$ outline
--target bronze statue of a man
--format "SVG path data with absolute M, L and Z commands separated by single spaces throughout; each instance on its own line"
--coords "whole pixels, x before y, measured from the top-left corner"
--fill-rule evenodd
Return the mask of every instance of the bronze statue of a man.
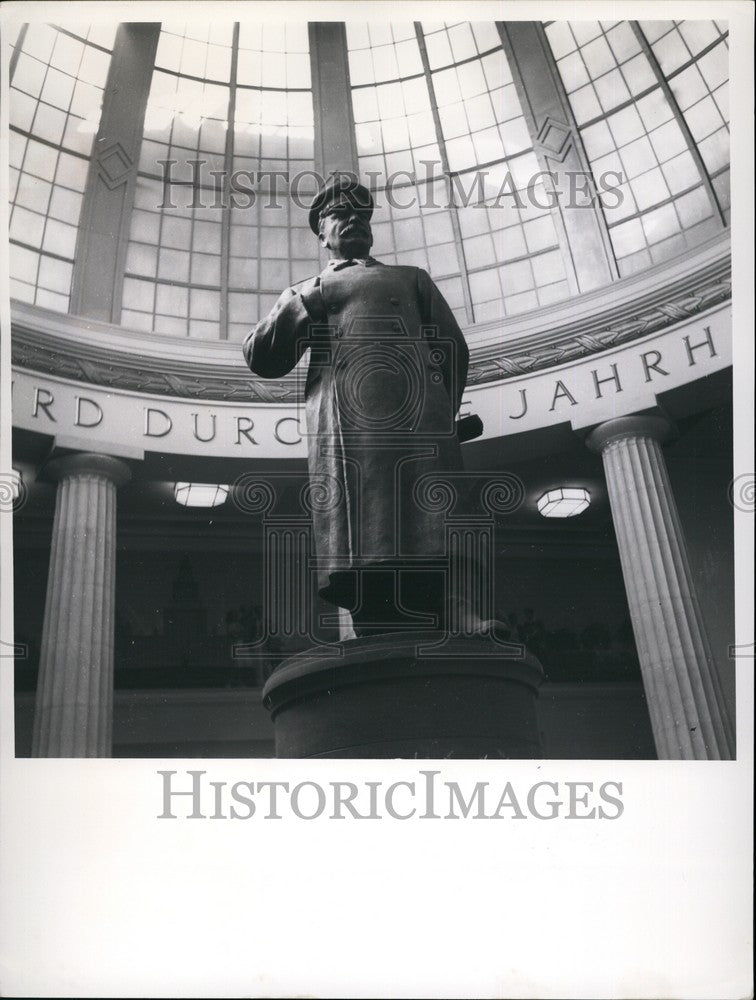
M 433 500 L 434 484 L 463 467 L 455 423 L 466 381 L 469 351 L 454 315 L 428 274 L 418 267 L 384 265 L 370 256 L 373 201 L 369 192 L 352 177 L 339 174 L 324 185 L 312 203 L 308 222 L 331 258 L 322 273 L 286 289 L 266 318 L 247 336 L 242 350 L 252 372 L 266 378 L 278 378 L 293 370 L 308 347 L 311 350 L 305 392 L 310 480 L 323 493 L 313 512 L 320 595 L 330 603 L 350 610 L 357 636 L 409 626 L 444 628 L 447 595 L 444 514 Z

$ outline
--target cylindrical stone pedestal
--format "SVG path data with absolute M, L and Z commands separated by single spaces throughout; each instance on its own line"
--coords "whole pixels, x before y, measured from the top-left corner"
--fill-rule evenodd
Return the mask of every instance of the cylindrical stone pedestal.
M 404 758 L 538 758 L 541 748 L 535 701 L 544 672 L 536 659 L 525 652 L 518 658 L 511 658 L 492 641 L 482 636 L 462 637 L 449 644 L 439 632 L 410 632 L 355 639 L 308 650 L 285 661 L 269 679 L 262 694 L 265 706 L 270 710 L 274 722 L 277 757 Z
M 106 455 L 76 454 L 52 460 L 45 472 L 58 480 L 58 484 L 41 649 L 33 736 L 32 755 L 38 757 L 105 757 L 111 755 L 116 531 L 116 488 L 130 478 L 129 468 L 122 462 Z
M 613 419 L 593 430 L 586 443 L 602 455 L 631 616 L 658 755 L 660 759 L 733 759 L 735 746 L 734 733 L 697 598 L 680 521 L 660 444 L 672 433 L 670 424 L 660 416 L 632 416 Z

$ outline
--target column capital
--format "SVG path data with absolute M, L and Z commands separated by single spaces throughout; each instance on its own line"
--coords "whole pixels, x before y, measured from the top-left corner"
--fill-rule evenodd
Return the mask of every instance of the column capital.
M 65 478 L 88 474 L 99 476 L 114 483 L 117 487 L 126 484 L 131 478 L 131 471 L 126 463 L 110 455 L 84 452 L 79 452 L 54 458 L 46 464 L 44 470 L 45 474 L 55 481 L 59 481 Z
M 631 438 L 650 438 L 662 444 L 672 437 L 675 431 L 674 425 L 665 417 L 657 415 L 631 415 L 611 419 L 595 427 L 586 438 L 586 445 L 594 452 L 601 453 L 610 444 L 615 441 Z

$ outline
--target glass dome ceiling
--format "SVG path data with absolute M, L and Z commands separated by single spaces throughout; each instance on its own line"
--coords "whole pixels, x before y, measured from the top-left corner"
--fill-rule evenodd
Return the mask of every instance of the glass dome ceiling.
M 62 312 L 68 312 L 78 227 L 92 147 L 99 125 L 101 108 L 116 26 L 83 26 L 77 31 L 36 24 L 32 31 L 22 29 L 16 42 L 11 83 L 10 110 L 10 186 L 11 294 L 19 299 Z
M 342 88 L 322 83 L 323 41 L 311 24 L 216 23 L 155 25 L 154 56 L 143 70 L 146 96 L 122 213 L 114 222 L 122 249 L 110 318 L 128 328 L 166 336 L 239 341 L 286 286 L 317 272 L 323 264 L 304 209 L 322 165 L 323 121 L 335 115 L 354 155 L 351 165 L 376 192 L 374 255 L 382 260 L 427 268 L 466 328 L 557 302 L 582 291 L 571 261 L 576 251 L 557 205 L 550 205 L 543 181 L 544 139 L 532 116 L 526 51 L 513 60 L 505 29 L 497 23 L 346 23 L 338 40 L 345 69 Z M 729 225 L 728 25 L 720 21 L 560 22 L 537 26 L 582 164 L 600 190 L 602 177 L 620 175 L 620 198 L 606 198 L 589 214 L 604 235 L 608 280 L 636 273 L 689 250 Z M 103 113 L 131 41 L 123 26 L 99 24 L 78 28 L 34 25 L 11 39 L 10 180 L 11 294 L 18 300 L 60 312 L 78 312 L 77 272 L 86 249 L 82 221 L 97 169 L 95 163 Z M 277 174 L 302 177 L 297 199 L 268 200 Z M 234 171 L 256 178 L 254 203 L 230 196 Z
M 726 23 L 713 21 L 657 22 L 551 22 L 545 29 L 594 175 L 608 171 L 619 171 L 626 180 L 620 187 L 624 197 L 617 207 L 604 206 L 612 246 L 622 277 L 679 253 L 717 231 L 719 212 L 729 223 L 729 159 L 728 48 Z M 716 195 L 711 199 L 704 184 L 708 178 Z

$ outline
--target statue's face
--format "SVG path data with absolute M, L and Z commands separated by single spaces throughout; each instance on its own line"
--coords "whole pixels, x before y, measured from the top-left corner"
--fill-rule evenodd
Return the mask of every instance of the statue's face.
M 341 193 L 321 212 L 319 238 L 320 244 L 331 251 L 331 255 L 342 259 L 366 257 L 373 243 L 368 211 L 353 204 L 347 193 Z

